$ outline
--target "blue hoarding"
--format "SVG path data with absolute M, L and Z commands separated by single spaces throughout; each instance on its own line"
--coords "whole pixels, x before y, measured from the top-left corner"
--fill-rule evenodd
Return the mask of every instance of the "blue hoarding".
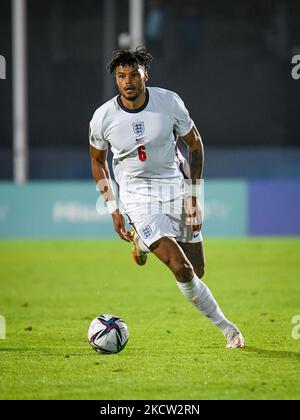
M 102 200 L 97 192 L 93 180 L 83 182 L 37 182 L 29 183 L 23 186 L 17 186 L 12 183 L 0 183 L 0 238 L 15 238 L 78 237 L 117 238 L 112 225 L 111 216 L 106 213 Z M 254 181 L 234 180 L 206 180 L 204 189 L 205 215 L 203 230 L 204 236 L 283 235 L 300 235 L 300 180 L 296 179 L 287 180 L 258 180 Z
M 110 215 L 104 214 L 100 215 L 96 210 L 96 201 L 101 212 L 104 208 L 101 198 L 97 201 L 99 195 L 92 180 L 84 182 L 34 182 L 21 186 L 17 186 L 12 183 L 0 183 L 0 238 L 45 237 L 97 237 L 101 238 L 116 237 L 112 224 Z M 224 236 L 242 236 L 247 234 L 248 217 L 247 190 L 247 183 L 243 181 L 216 181 L 211 180 L 205 182 L 205 221 L 203 230 L 205 235 Z
M 296 179 L 289 179 L 287 180 L 263 180 L 251 181 L 249 184 L 249 234 L 254 235 L 300 235 L 300 180 Z

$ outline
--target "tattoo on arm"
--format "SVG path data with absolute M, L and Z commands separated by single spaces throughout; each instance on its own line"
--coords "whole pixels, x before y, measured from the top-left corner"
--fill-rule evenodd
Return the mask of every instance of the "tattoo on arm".
M 202 147 L 199 149 L 190 150 L 189 156 L 189 160 L 191 177 L 192 180 L 198 180 L 202 178 L 203 166 L 203 151 Z
M 201 179 L 203 174 L 204 158 L 204 149 L 201 137 L 195 125 L 190 132 L 185 136 L 184 135 L 183 139 L 189 148 L 189 156 L 190 174 L 190 178 L 195 181 Z

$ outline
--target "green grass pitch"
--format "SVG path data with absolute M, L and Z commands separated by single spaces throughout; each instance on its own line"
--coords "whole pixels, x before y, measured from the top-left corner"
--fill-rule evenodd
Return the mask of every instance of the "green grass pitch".
M 135 266 L 131 260 L 129 245 L 118 241 L 0 241 L 0 314 L 6 318 L 6 339 L 0 340 L 0 399 L 147 399 L 196 399 L 300 399 L 300 340 L 292 338 L 292 328 L 300 332 L 292 322 L 293 317 L 300 314 L 300 239 L 254 239 L 209 239 L 205 241 L 207 268 L 204 280 L 210 287 L 226 315 L 241 328 L 248 346 L 243 350 L 226 350 L 224 336 L 186 301 L 179 291 L 171 273 L 153 255 L 145 267 Z M 86 335 L 90 320 L 102 313 L 112 313 L 121 316 L 129 326 L 130 339 L 124 351 L 116 355 L 98 355 L 88 345 Z

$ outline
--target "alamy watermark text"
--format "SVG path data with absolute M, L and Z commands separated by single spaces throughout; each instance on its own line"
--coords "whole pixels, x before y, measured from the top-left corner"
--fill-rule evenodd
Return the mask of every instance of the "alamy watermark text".
M 294 55 L 292 58 L 291 63 L 295 66 L 293 66 L 291 74 L 293 79 L 295 80 L 299 80 L 300 78 L 300 55 Z
M 4 80 L 5 78 L 6 80 L 6 61 L 4 56 L 0 55 L 0 79 Z
M 292 319 L 292 324 L 296 324 L 294 328 L 292 330 L 292 338 L 296 339 L 294 340 L 299 340 L 300 338 L 300 315 L 295 315 Z
M 0 315 L 0 339 L 5 339 L 6 337 L 6 322 L 5 317 Z

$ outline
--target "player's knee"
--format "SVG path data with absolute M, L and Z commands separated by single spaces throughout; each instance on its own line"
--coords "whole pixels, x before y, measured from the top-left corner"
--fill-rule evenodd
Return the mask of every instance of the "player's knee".
M 177 280 L 181 282 L 186 282 L 190 281 L 194 274 L 193 269 L 191 265 L 188 261 L 183 260 L 181 261 L 174 261 L 170 263 L 170 268 L 174 274 Z

